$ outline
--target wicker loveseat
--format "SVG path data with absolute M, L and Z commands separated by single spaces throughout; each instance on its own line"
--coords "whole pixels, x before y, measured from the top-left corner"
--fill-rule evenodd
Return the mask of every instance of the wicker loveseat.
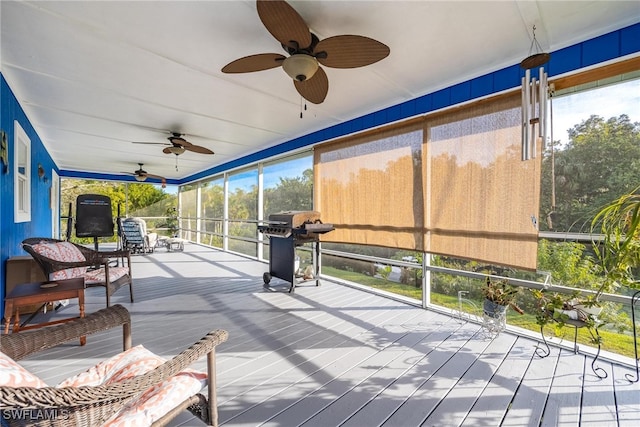
M 175 357 L 142 374 L 103 384 L 90 386 L 41 387 L 0 384 L 1 413 L 3 425 L 72 426 L 99 426 L 108 421 L 120 425 L 128 424 L 116 418 L 154 389 L 162 389 L 167 382 L 182 375 L 192 375 L 187 366 L 207 354 L 207 373 L 198 373 L 207 379 L 206 396 L 197 392 L 183 398 L 176 404 L 167 404 L 161 401 L 159 406 L 163 408 L 163 414 L 146 425 L 161 426 L 165 425 L 186 408 L 209 425 L 217 425 L 215 358 L 215 347 L 228 339 L 227 331 L 214 330 Z M 30 373 L 14 362 L 34 353 L 86 335 L 118 326 L 123 325 L 123 352 L 115 357 L 128 353 L 143 346 L 131 347 L 130 320 L 128 311 L 120 305 L 114 305 L 73 321 L 46 328 L 0 336 L 1 359 L 0 380 L 29 382 Z M 25 372 L 15 374 L 6 368 L 7 360 Z M 158 397 L 151 398 L 157 400 L 163 397 L 161 392 Z

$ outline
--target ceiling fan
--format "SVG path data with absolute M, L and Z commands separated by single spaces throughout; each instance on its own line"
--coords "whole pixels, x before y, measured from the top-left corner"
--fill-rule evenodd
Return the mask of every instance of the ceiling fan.
M 174 154 L 177 156 L 184 153 L 186 151 L 190 151 L 202 154 L 214 154 L 213 151 L 205 147 L 193 144 L 183 138 L 183 134 L 172 132 L 172 136 L 168 137 L 169 143 L 155 142 L 132 142 L 138 144 L 166 145 L 167 147 L 162 150 L 164 154 Z
M 147 180 L 147 178 L 156 179 L 161 181 L 162 188 L 166 188 L 166 180 L 164 177 L 157 175 L 148 173 L 147 171 L 143 170 L 143 163 L 138 163 L 139 169 L 134 171 L 133 173 L 127 172 L 122 172 L 129 175 L 133 175 L 138 182 L 143 182 Z
M 280 43 L 289 56 L 273 53 L 266 53 L 247 56 L 233 61 L 222 68 L 223 73 L 242 73 L 260 71 L 282 66 L 284 70 L 294 81 L 295 88 L 301 96 L 312 103 L 319 104 L 325 100 L 328 90 L 328 77 L 318 63 L 328 67 L 339 68 L 356 68 L 372 64 L 389 56 L 390 48 L 384 44 L 368 37 L 355 35 L 339 35 L 320 40 L 313 34 L 301 16 L 285 1 L 257 0 L 257 9 L 259 17 L 265 27 Z

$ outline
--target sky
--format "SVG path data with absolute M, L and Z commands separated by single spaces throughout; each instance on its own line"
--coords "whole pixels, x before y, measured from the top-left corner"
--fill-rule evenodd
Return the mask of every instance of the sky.
M 640 122 L 640 78 L 626 82 L 602 87 L 570 95 L 561 96 L 552 99 L 553 117 L 553 139 L 561 141 L 564 146 L 568 141 L 568 134 L 567 130 L 587 119 L 592 115 L 597 115 L 602 117 L 606 120 L 626 113 L 632 122 Z
M 305 170 L 313 167 L 313 160 L 311 155 L 307 155 L 300 157 L 294 157 L 284 161 L 264 166 L 263 182 L 264 188 L 272 188 L 277 186 L 280 182 L 280 177 L 300 177 Z M 237 189 L 241 189 L 245 191 L 251 191 L 253 187 L 257 185 L 257 173 L 255 168 L 250 168 L 248 171 L 232 173 L 230 180 L 230 191 L 232 192 Z M 173 194 L 177 194 L 178 190 L 178 186 L 172 185 L 168 185 L 162 190 L 166 193 Z M 160 183 L 155 186 L 160 190 Z

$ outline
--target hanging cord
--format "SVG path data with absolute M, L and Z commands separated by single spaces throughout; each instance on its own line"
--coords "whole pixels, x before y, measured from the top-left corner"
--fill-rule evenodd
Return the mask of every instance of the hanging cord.
M 535 54 L 539 54 L 539 53 L 543 52 L 543 50 L 537 40 L 535 33 L 536 29 L 536 25 L 533 25 L 533 29 L 532 31 L 533 35 L 533 39 L 529 50 L 529 56 L 531 56 L 534 52 L 533 50 L 535 46 Z
M 551 148 L 551 205 L 550 210 L 547 215 L 547 223 L 550 230 L 553 230 L 553 214 L 555 213 L 556 205 L 556 188 L 555 165 L 555 151 L 553 135 L 553 98 L 555 91 L 552 83 L 549 87 L 549 114 L 550 124 L 549 128 Z

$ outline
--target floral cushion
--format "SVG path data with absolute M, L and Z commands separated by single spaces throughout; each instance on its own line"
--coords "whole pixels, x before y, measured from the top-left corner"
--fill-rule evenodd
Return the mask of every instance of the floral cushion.
M 84 372 L 69 378 L 58 384 L 57 387 L 69 387 L 105 385 L 143 374 L 164 363 L 164 359 L 162 359 L 140 345 L 120 353 L 107 360 L 101 362 Z
M 44 242 L 33 245 L 33 250 L 41 255 L 56 261 L 71 262 L 84 262 L 86 259 L 80 250 L 76 246 L 69 242 L 48 243 Z M 54 272 L 50 275 L 50 280 L 63 280 L 81 276 L 86 272 L 87 267 L 76 267 Z
M 0 386 L 15 387 L 34 387 L 38 388 L 47 387 L 47 384 L 43 382 L 40 378 L 32 374 L 5 354 L 0 351 Z
M 188 369 L 151 388 L 125 406 L 104 425 L 111 426 L 149 426 L 183 401 L 199 392 L 206 384 L 207 374 Z M 141 375 L 152 370 L 167 360 L 156 355 L 139 345 L 117 355 L 96 365 L 85 372 L 63 381 L 56 387 L 68 387 L 105 385 Z
M 85 280 L 85 284 L 90 285 L 90 284 L 103 283 L 105 282 L 105 271 L 104 267 L 99 269 L 89 271 L 84 274 Z M 109 267 L 109 276 L 110 282 L 114 282 L 125 275 L 129 273 L 129 269 L 126 267 Z
M 147 427 L 156 421 L 185 400 L 201 391 L 206 382 L 207 374 L 190 370 L 186 370 L 149 389 L 135 400 L 130 402 L 103 426 L 116 427 L 127 427 L 134 426 Z

